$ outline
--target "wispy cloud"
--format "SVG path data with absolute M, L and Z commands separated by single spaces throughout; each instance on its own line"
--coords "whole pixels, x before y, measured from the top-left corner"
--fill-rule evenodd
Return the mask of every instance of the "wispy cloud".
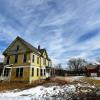
M 98 0 L 63 0 L 65 1 L 59 0 L 15 0 L 17 1 L 12 0 L 6 1 L 8 0 L 0 0 L 0 48 L 1 53 L 18 34 L 20 36 L 31 43 L 36 46 L 40 44 L 41 44 L 41 47 L 45 47 L 47 50 L 50 56 L 53 60 L 53 62 L 59 63 L 66 64 L 68 60 L 72 57 L 82 57 L 88 59 L 95 60 L 96 57 L 99 56 L 100 48 L 100 20 L 100 1 Z

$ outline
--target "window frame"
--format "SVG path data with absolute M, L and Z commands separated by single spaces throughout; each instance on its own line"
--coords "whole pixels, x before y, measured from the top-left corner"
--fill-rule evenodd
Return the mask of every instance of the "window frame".
M 10 62 L 10 56 L 7 56 L 7 59 L 6 64 L 9 64 Z
M 46 73 L 46 69 L 44 69 L 44 74 L 43 74 L 45 77 Z
M 35 55 L 33 53 L 32 57 L 32 61 L 34 64 L 35 60 Z
M 37 68 L 37 76 L 39 76 L 39 68 Z
M 24 54 L 23 61 L 25 64 L 27 61 L 27 54 Z
M 40 69 L 40 76 L 43 76 L 43 69 Z
M 4 77 L 8 77 L 10 72 L 10 69 L 9 68 L 5 68 L 4 73 Z
M 43 64 L 46 65 L 46 58 L 43 58 Z
M 34 68 L 32 68 L 32 76 L 34 76 Z
M 18 51 L 20 46 L 18 45 L 17 44 L 16 50 Z
M 16 54 L 15 57 L 15 61 L 13 62 L 18 63 L 18 54 Z
M 16 68 L 16 77 L 18 78 L 22 78 L 23 76 L 23 72 L 24 72 L 23 68 Z
M 38 65 L 40 60 L 38 56 L 37 57 L 37 63 Z

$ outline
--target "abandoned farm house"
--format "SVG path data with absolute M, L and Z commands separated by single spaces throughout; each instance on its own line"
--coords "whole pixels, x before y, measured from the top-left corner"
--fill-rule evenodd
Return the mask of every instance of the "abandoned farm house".
M 1 77 L 2 80 L 10 81 L 15 82 L 27 82 L 31 83 L 35 81 L 35 80 L 46 79 L 48 77 L 50 77 L 50 71 L 47 71 L 46 67 L 51 67 L 52 63 L 49 57 L 48 56 L 46 49 L 41 49 L 39 45 L 38 48 L 33 47 L 33 46 L 21 38 L 19 37 L 17 37 L 9 46 L 3 53 L 4 57 L 4 66 Z

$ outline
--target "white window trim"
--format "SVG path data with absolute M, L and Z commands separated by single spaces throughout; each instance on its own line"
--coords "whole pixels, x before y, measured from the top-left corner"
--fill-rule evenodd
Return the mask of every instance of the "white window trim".
M 36 54 L 32 54 L 32 63 L 33 63 L 35 63 L 35 59 L 36 55 L 35 55 Z M 33 61 L 33 55 L 34 55 L 34 61 L 34 62 Z
M 19 70 L 17 79 L 18 78 L 20 77 L 21 69 L 22 68 L 24 67 L 20 67 Z M 17 68 L 16 67 L 16 69 L 17 69 Z M 24 71 L 23 72 L 24 74 Z M 23 78 L 23 75 L 22 76 Z

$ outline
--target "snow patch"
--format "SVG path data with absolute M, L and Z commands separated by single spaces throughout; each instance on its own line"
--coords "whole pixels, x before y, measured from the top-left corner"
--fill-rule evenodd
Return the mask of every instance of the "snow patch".
M 91 79 L 100 80 L 100 77 L 91 77 Z

